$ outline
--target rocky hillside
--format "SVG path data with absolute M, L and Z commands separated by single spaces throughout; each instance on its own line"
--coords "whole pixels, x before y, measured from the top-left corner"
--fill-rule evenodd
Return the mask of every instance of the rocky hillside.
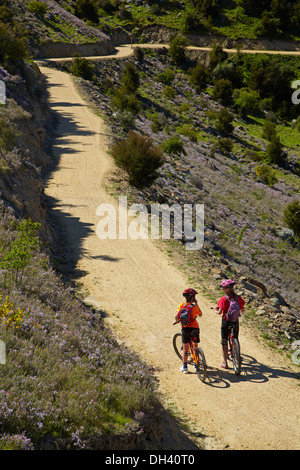
M 65 2 L 64 8 L 58 2 L 51 0 L 41 2 L 37 1 L 28 1 L 12 0 L 9 2 L 10 8 L 14 9 L 16 21 L 21 23 L 22 31 L 26 38 L 30 52 L 35 57 L 62 57 L 73 56 L 74 54 L 89 55 L 97 55 L 110 54 L 115 50 L 113 45 L 129 41 L 129 35 L 123 30 L 117 27 L 111 28 L 109 27 L 98 29 L 96 24 L 88 23 L 74 14 L 70 6 L 70 2 Z

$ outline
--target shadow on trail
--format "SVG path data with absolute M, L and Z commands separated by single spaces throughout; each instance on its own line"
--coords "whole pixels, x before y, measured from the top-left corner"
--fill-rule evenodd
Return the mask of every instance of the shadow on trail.
M 84 240 L 91 236 L 95 236 L 95 229 L 92 223 L 85 223 L 77 217 L 71 214 L 71 208 L 75 206 L 65 202 L 58 197 L 54 197 L 45 195 L 44 202 L 47 209 L 49 223 L 52 227 L 53 233 L 53 238 L 55 247 L 51 254 L 51 258 L 54 265 L 65 280 L 71 279 L 75 280 L 89 274 L 82 269 L 78 269 L 77 265 L 80 258 L 85 256 L 90 257 L 83 246 Z M 72 105 L 66 102 L 58 101 L 54 101 L 50 104 L 52 116 L 53 126 L 49 134 L 51 142 L 51 162 L 43 171 L 43 178 L 45 186 L 54 180 L 54 174 L 60 165 L 60 170 L 68 171 L 73 169 L 72 157 L 80 158 L 81 152 L 89 152 L 89 147 L 93 142 L 93 137 L 97 138 L 98 132 L 91 131 L 87 126 L 83 126 L 70 111 L 70 106 L 83 106 L 79 104 Z M 119 262 L 118 258 L 109 256 L 104 253 L 99 255 L 99 259 L 109 262 Z M 72 184 L 68 181 L 62 181 L 55 186 L 63 186 L 67 192 L 69 187 L 72 192 Z M 62 157 L 68 155 L 67 164 L 61 165 L 61 161 Z M 80 138 L 80 147 L 76 149 L 73 144 L 77 144 Z M 83 203 L 88 205 L 88 200 Z M 60 107 L 59 112 L 56 108 Z M 93 259 L 97 259 L 94 255 Z
M 231 384 L 243 382 L 263 383 L 272 379 L 287 378 L 296 378 L 296 374 L 285 369 L 278 368 L 274 368 L 258 362 L 254 357 L 244 354 L 242 356 L 242 369 L 240 375 L 235 375 L 231 362 L 229 360 L 229 369 L 224 369 L 208 366 L 207 375 L 205 384 L 217 388 L 227 388 L 231 386 Z

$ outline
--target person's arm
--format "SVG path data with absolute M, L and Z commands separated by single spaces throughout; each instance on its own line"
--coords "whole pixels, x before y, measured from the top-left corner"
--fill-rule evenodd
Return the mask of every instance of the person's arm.
M 199 306 L 198 307 L 198 303 L 196 306 L 197 310 L 196 315 L 198 315 L 200 318 L 202 316 L 202 312 Z
M 240 297 L 238 299 L 240 306 L 241 312 L 244 312 L 245 301 Z
M 177 313 L 175 317 L 175 321 L 178 322 L 180 321 L 180 318 L 179 313 L 182 306 L 182 304 L 180 304 L 177 309 Z
M 222 315 L 223 315 L 224 311 L 225 303 L 223 296 L 219 301 L 217 305 L 214 309 L 215 310 L 217 314 Z
M 220 315 L 224 314 L 223 313 L 223 311 L 219 306 L 215 306 L 217 307 L 214 307 L 215 312 Z

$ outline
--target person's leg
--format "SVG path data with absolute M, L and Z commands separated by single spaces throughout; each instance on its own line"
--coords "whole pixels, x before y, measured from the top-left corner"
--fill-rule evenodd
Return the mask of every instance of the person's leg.
M 183 364 L 182 369 L 187 369 L 187 364 L 188 354 L 189 344 L 187 343 L 188 344 L 183 344 L 183 349 L 182 358 Z
M 228 324 L 229 322 L 223 319 L 222 318 L 221 331 L 221 337 L 222 353 L 223 361 L 220 366 L 223 368 L 228 368 L 227 360 L 228 356 L 228 339 L 227 341 L 228 335 Z
M 228 368 L 227 360 L 228 356 L 228 348 L 227 341 L 226 339 L 226 344 L 222 344 L 222 352 L 223 362 L 221 363 L 221 367 L 226 368 Z
M 182 328 L 182 344 L 183 348 L 182 353 L 182 358 L 183 364 L 181 368 L 181 371 L 186 373 L 187 371 L 188 373 L 187 364 L 188 357 L 189 343 L 190 339 L 189 338 L 189 332 L 186 328 Z

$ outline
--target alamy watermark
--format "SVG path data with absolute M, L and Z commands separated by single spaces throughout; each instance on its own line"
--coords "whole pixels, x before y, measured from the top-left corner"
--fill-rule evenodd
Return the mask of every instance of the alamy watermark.
M 0 340 L 0 364 L 6 364 L 6 346 L 4 342 L 5 341 Z
M 293 104 L 298 105 L 300 102 L 300 80 L 297 80 L 292 83 L 292 88 L 296 90 L 292 95 L 292 100 Z
M 189 250 L 198 250 L 203 247 L 204 239 L 204 204 L 185 204 L 181 205 L 176 203 L 170 206 L 166 204 L 151 204 L 150 210 L 143 204 L 133 204 L 128 207 L 127 196 L 120 196 L 118 210 L 111 204 L 103 204 L 99 205 L 96 211 L 96 215 L 102 218 L 97 225 L 96 232 L 99 239 L 131 239 L 135 240 L 140 239 L 160 239 L 158 238 L 184 240 L 186 249 Z
M 5 104 L 6 102 L 6 89 L 5 82 L 1 80 L 0 81 L 0 104 Z

